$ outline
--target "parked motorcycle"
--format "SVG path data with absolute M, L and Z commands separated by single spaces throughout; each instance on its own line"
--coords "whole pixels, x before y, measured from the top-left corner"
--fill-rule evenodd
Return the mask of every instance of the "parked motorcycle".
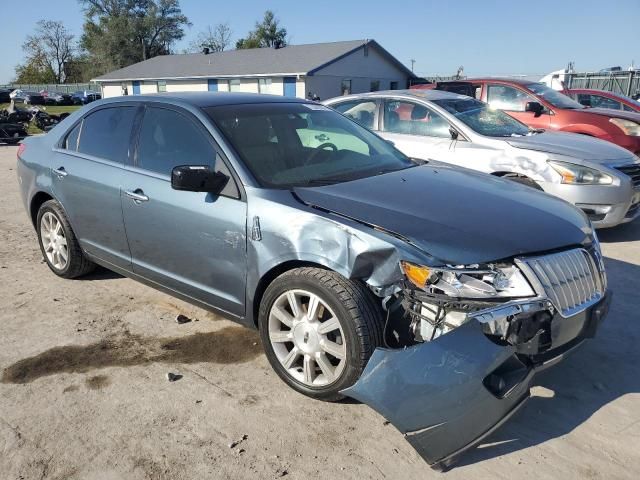
M 21 140 L 28 135 L 25 125 L 20 122 L 14 122 L 6 112 L 6 110 L 0 111 L 0 143 L 16 144 Z
M 46 132 L 50 130 L 57 124 L 69 115 L 69 113 L 63 113 L 59 115 L 50 115 L 45 111 L 38 107 L 33 107 L 29 110 L 31 111 L 31 116 L 30 121 L 36 125 L 40 129 Z

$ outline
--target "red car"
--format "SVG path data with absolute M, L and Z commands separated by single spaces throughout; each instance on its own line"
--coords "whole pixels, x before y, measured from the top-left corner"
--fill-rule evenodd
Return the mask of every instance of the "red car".
M 583 105 L 589 107 L 604 108 L 636 112 L 640 112 L 640 102 L 626 96 L 607 91 L 591 89 L 569 89 L 562 92 L 569 96 Z
M 541 83 L 516 79 L 482 78 L 484 79 L 467 79 L 460 81 L 439 82 L 435 84 L 417 85 L 411 88 L 433 88 L 457 93 L 477 98 L 498 109 L 504 110 L 508 114 L 533 128 L 577 133 L 592 136 L 610 141 L 640 155 L 640 113 L 628 111 L 586 107 L 558 91 L 552 89 Z

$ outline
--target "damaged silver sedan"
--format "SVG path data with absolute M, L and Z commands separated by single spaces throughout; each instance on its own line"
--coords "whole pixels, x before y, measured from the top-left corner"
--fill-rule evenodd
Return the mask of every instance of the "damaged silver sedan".
M 259 330 L 268 360 L 280 377 L 292 388 L 314 398 L 334 401 L 348 395 L 371 406 L 396 426 L 430 465 L 442 469 L 504 422 L 527 399 L 533 376 L 593 335 L 607 312 L 610 296 L 597 237 L 584 213 L 563 201 L 521 185 L 468 170 L 410 159 L 384 140 L 335 111 L 311 102 L 263 95 L 203 93 L 124 97 L 94 102 L 68 117 L 45 136 L 27 139 L 18 151 L 18 180 L 46 262 L 54 273 L 67 279 L 82 276 L 98 264 Z

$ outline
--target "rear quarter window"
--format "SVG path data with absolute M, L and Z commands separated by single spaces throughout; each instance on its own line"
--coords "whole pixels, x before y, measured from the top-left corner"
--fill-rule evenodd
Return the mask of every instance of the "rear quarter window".
M 77 151 L 79 136 L 81 130 L 82 122 L 79 122 L 67 135 L 64 140 L 62 147 L 67 150 L 73 151 Z
M 121 106 L 101 109 L 90 114 L 84 118 L 78 144 L 78 152 L 120 163 L 125 163 L 128 156 L 130 140 L 136 108 L 132 106 Z

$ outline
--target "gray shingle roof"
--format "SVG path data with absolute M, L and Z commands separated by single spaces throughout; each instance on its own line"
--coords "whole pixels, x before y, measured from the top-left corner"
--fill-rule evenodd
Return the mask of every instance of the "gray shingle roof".
M 241 76 L 279 74 L 307 74 L 361 47 L 367 42 L 379 49 L 400 67 L 408 72 L 406 68 L 374 41 L 359 40 L 299 45 L 291 45 L 280 49 L 264 48 L 226 51 L 206 55 L 202 53 L 169 55 L 158 56 L 103 75 L 94 79 L 98 81 L 145 80 L 208 77 Z

